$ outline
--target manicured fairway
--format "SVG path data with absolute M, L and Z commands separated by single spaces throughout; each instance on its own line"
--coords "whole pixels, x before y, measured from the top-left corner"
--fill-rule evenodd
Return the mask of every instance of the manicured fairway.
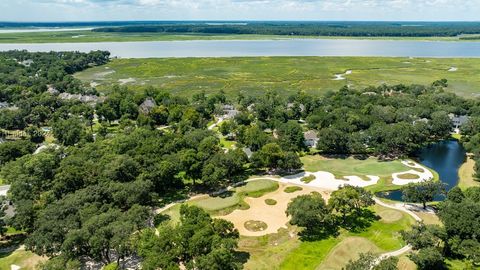
M 465 163 L 461 166 L 458 173 L 459 175 L 459 179 L 458 186 L 463 189 L 467 189 L 467 188 L 476 186 L 480 186 L 480 182 L 477 181 L 474 176 L 475 172 L 475 162 L 472 158 L 467 158 Z
M 211 93 L 223 90 L 232 98 L 241 92 L 252 95 L 259 95 L 268 90 L 276 90 L 282 95 L 286 96 L 301 90 L 313 95 L 320 95 L 328 91 L 335 91 L 348 84 L 356 88 L 360 88 L 372 85 L 391 84 L 430 84 L 435 80 L 444 78 L 448 79 L 450 85 L 448 89 L 466 97 L 473 97 L 480 93 L 480 77 L 478 73 L 480 69 L 480 59 L 448 59 L 444 58 L 426 59 L 359 57 L 246 57 L 242 58 L 215 58 L 117 59 L 106 65 L 89 69 L 76 75 L 87 84 L 94 83 L 99 84 L 98 89 L 105 90 L 113 83 L 129 85 L 141 88 L 152 85 L 173 93 L 188 96 L 201 92 Z M 344 74 L 345 80 L 334 80 L 336 74 L 343 74 L 351 70 L 351 74 Z
M 218 196 L 208 196 L 193 200 L 188 202 L 188 204 L 197 206 L 202 208 L 214 215 L 225 215 L 236 209 L 248 209 L 249 205 L 244 202 L 244 197 L 260 197 L 267 193 L 277 190 L 279 186 L 277 182 L 269 180 L 256 180 L 236 188 L 231 191 Z M 172 221 L 178 221 L 180 205 L 176 205 L 162 213 L 169 215 Z

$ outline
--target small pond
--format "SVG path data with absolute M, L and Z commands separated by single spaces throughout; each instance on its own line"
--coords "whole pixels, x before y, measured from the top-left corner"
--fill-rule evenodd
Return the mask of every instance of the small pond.
M 465 162 L 466 152 L 462 145 L 458 141 L 452 140 L 448 140 L 439 142 L 426 147 L 420 150 L 418 154 L 418 160 L 421 164 L 434 170 L 438 173 L 441 181 L 447 184 L 447 191 L 457 185 L 459 177 L 458 176 L 458 171 L 462 164 Z M 402 194 L 400 190 L 388 192 L 377 194 L 380 196 L 388 199 L 400 201 L 402 200 Z M 442 200 L 441 196 L 435 200 Z

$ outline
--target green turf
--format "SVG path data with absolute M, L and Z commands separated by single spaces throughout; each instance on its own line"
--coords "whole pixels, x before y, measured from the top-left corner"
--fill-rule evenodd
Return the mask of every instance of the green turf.
M 309 155 L 300 158 L 304 165 L 305 170 L 313 172 L 320 171 L 326 171 L 331 173 L 338 177 L 350 176 L 355 175 L 360 177 L 368 175 L 372 175 L 382 177 L 391 176 L 392 173 L 407 171 L 411 169 L 403 164 L 398 160 L 392 161 L 381 161 L 375 158 L 360 159 L 356 159 L 352 157 L 344 158 L 336 158 L 328 159 L 317 155 L 313 156 Z
M 187 96 L 204 91 L 208 94 L 224 90 L 229 97 L 234 97 L 240 92 L 253 95 L 259 95 L 268 90 L 276 90 L 281 94 L 286 96 L 301 90 L 314 95 L 320 95 L 330 90 L 337 90 L 347 84 L 360 88 L 372 85 L 391 84 L 429 84 L 436 80 L 444 78 L 448 79 L 450 86 L 446 89 L 467 97 L 472 97 L 479 93 L 480 85 L 480 76 L 477 76 L 480 65 L 480 59 L 455 59 L 441 58 L 429 59 L 419 58 L 413 59 L 403 58 L 359 57 L 242 57 L 240 58 L 168 58 L 136 59 L 115 59 L 106 65 L 92 68 L 77 74 L 76 77 L 83 80 L 88 84 L 92 82 L 99 83 L 98 90 L 105 90 L 114 83 L 118 83 L 123 79 L 132 78 L 136 81 L 125 84 L 140 89 L 150 85 L 156 86 L 172 93 Z M 348 70 L 352 70 L 352 74 L 345 75 L 346 80 L 333 80 L 335 74 L 344 73 Z M 453 66 L 459 69 L 454 72 L 447 71 Z
M 284 189 L 285 194 L 286 193 L 292 193 L 303 190 L 303 188 L 298 186 L 290 186 Z

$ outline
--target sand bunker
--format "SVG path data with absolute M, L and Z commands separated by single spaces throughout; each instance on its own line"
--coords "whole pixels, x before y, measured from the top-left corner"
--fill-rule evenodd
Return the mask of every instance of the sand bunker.
M 419 164 L 411 161 L 402 161 L 402 163 L 406 166 L 414 169 L 407 171 L 392 174 L 392 179 L 393 179 L 392 183 L 395 185 L 406 185 L 410 183 L 417 183 L 425 181 L 433 180 L 433 176 L 432 172 Z M 418 176 L 418 178 L 416 179 L 402 179 L 401 176 L 405 174 L 413 174 Z M 417 170 L 419 169 L 423 170 L 421 171 Z
M 447 71 L 452 72 L 458 71 L 458 68 L 456 67 L 452 67 Z
M 240 234 L 246 236 L 260 236 L 275 233 L 281 228 L 287 228 L 287 224 L 289 219 L 285 213 L 289 202 L 296 197 L 305 194 L 309 194 L 314 191 L 321 193 L 324 198 L 328 200 L 330 192 L 326 191 L 322 191 L 317 188 L 312 188 L 304 187 L 303 190 L 290 193 L 284 192 L 284 189 L 290 185 L 280 184 L 280 187 L 274 192 L 270 193 L 258 198 L 246 197 L 245 202 L 251 207 L 246 210 L 236 210 L 227 215 L 216 217 L 231 221 L 239 231 Z M 260 221 L 265 223 L 267 227 L 263 230 L 259 231 L 253 231 L 246 228 L 245 223 L 249 224 L 253 221 Z M 265 202 L 266 199 L 273 199 L 277 201 L 277 205 L 267 205 Z
M 339 187 L 347 185 L 363 187 L 374 185 L 381 179 L 377 176 L 369 175 L 365 176 L 370 180 L 364 180 L 358 176 L 345 176 L 344 179 L 337 179 L 332 173 L 321 171 L 317 172 L 303 172 L 299 174 L 284 177 L 280 179 L 281 182 L 288 183 L 296 185 L 311 187 L 321 188 L 329 190 L 337 190 Z M 308 183 L 303 182 L 302 178 L 310 176 L 311 175 L 315 176 L 315 180 Z

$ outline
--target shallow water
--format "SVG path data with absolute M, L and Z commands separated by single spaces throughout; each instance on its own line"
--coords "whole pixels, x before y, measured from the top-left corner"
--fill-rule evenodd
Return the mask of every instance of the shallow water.
M 378 40 L 318 39 L 292 39 L 290 40 L 231 40 L 175 41 L 133 42 L 70 43 L 20 44 L 0 44 L 0 51 L 23 49 L 31 51 L 78 51 L 87 52 L 93 50 L 109 50 L 113 56 L 125 58 L 187 57 L 234 57 L 257 56 L 362 56 L 407 57 L 480 57 L 480 42 L 450 42 L 428 41 L 400 41 Z

